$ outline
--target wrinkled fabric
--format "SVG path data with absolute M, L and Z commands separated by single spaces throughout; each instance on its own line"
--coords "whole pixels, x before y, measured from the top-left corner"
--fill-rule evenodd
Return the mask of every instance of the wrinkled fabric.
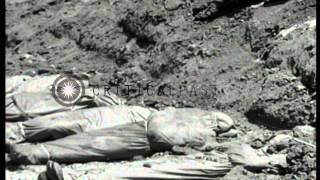
M 36 142 L 45 140 L 49 140 L 58 139 L 66 136 L 89 131 L 131 123 L 143 121 L 146 121 L 149 116 L 156 110 L 149 108 L 145 108 L 138 106 L 115 105 L 117 106 L 101 107 L 77 110 L 77 111 L 55 113 L 50 115 L 42 116 L 29 120 L 23 122 L 13 123 L 6 125 L 6 132 L 10 132 L 13 125 L 17 126 L 12 128 L 19 129 L 21 139 L 31 142 Z M 7 135 L 7 139 L 14 139 L 14 137 Z
M 39 180 L 38 177 L 38 175 L 39 173 L 31 171 L 32 170 L 25 170 L 19 171 L 19 170 L 14 171 L 10 171 L 6 169 L 5 176 L 5 180 Z
M 55 75 L 41 76 L 30 77 L 26 79 L 26 81 L 19 82 L 21 83 L 15 83 L 17 82 L 12 80 L 16 79 L 20 79 L 22 77 L 20 76 L 14 76 L 7 79 L 9 80 L 6 80 L 6 86 L 13 87 L 14 87 L 12 92 L 10 93 L 6 93 L 6 97 L 16 94 L 23 93 L 32 93 L 47 92 L 51 92 L 51 89 L 54 82 L 60 75 L 58 74 Z
M 136 168 L 132 168 L 128 170 L 123 173 L 120 171 L 114 171 L 109 175 L 115 177 L 123 179 L 132 179 L 130 180 L 137 179 L 141 180 L 144 179 L 159 179 L 157 180 L 164 179 L 190 179 L 207 180 L 218 179 L 227 174 L 230 170 L 232 166 L 228 164 L 208 163 L 207 165 L 203 165 L 196 161 L 192 160 L 187 160 L 184 162 L 176 163 L 174 162 L 157 165 L 150 168 L 140 167 Z
M 25 75 L 20 75 L 16 76 L 8 77 L 5 79 L 6 90 L 5 91 L 6 94 L 11 93 L 20 85 L 25 82 L 32 78 L 32 77 Z
M 6 121 L 17 121 L 24 120 L 44 115 L 63 111 L 72 110 L 73 108 L 78 109 L 85 107 L 85 106 L 68 107 L 60 105 L 53 97 L 51 93 L 47 93 L 44 92 L 40 93 L 20 93 L 6 98 Z
M 11 163 L 26 164 L 43 164 L 50 160 L 60 163 L 83 163 L 93 161 L 106 161 L 128 159 L 140 155 L 146 155 L 149 153 L 150 149 L 146 134 L 145 126 L 145 122 L 138 122 L 117 126 L 110 128 L 106 128 L 84 133 L 68 136 L 64 138 L 44 143 L 32 144 L 26 143 L 13 145 L 14 147 L 10 155 Z
M 193 108 L 183 108 L 179 109 L 175 108 L 167 108 L 167 109 L 152 114 L 148 122 L 147 130 L 148 136 L 152 150 L 157 151 L 161 151 L 170 149 L 174 146 L 189 146 L 195 148 L 200 148 L 205 146 L 206 144 L 214 141 L 216 134 L 215 129 L 217 126 L 217 120 L 220 113 Z
M 138 110 L 136 114 L 129 112 L 129 116 L 123 116 L 131 121 L 133 116 L 135 121 L 137 117 L 141 117 L 143 121 L 94 130 L 95 128 L 103 126 L 105 119 L 101 120 L 102 115 L 98 114 L 102 111 L 95 109 L 96 113 L 92 113 L 87 109 L 76 115 L 77 120 L 73 120 L 70 113 L 70 120 L 60 120 L 58 115 L 51 115 L 58 120 L 53 120 L 53 134 L 60 131 L 57 136 L 52 138 L 59 138 L 67 134 L 80 132 L 80 133 L 52 141 L 32 145 L 16 144 L 15 147 L 27 148 L 22 145 L 28 148 L 36 147 L 36 150 L 30 150 L 27 155 L 23 155 L 28 152 L 19 151 L 16 156 L 31 157 L 24 161 L 33 164 L 42 164 L 49 160 L 66 163 L 97 161 L 106 161 L 120 159 L 125 159 L 151 151 L 152 153 L 162 151 L 171 150 L 173 146 L 185 146 L 193 148 L 199 148 L 206 147 L 207 143 L 211 143 L 215 142 L 216 134 L 214 130 L 217 126 L 217 119 L 223 119 L 218 116 L 222 114 L 193 108 L 184 108 L 180 109 L 168 108 L 162 111 L 147 112 L 148 118 L 143 117 Z M 37 136 L 32 133 L 28 134 L 31 137 L 49 138 L 45 136 L 48 128 L 42 126 L 39 131 Z M 114 110 L 112 116 L 121 119 L 124 113 L 120 110 Z M 35 154 L 30 151 L 40 152 L 42 148 L 42 154 Z M 30 132 L 32 132 L 33 126 L 30 122 Z M 125 112 L 130 108 L 124 106 Z M 85 132 L 86 127 L 91 131 Z M 24 128 L 28 128 L 25 124 Z
M 124 167 L 120 165 L 111 166 L 106 169 L 105 166 L 97 167 L 97 165 L 85 165 L 84 168 L 81 164 L 80 171 L 78 168 L 62 167 L 55 163 L 55 167 L 51 167 L 47 165 L 46 173 L 54 172 L 50 174 L 57 174 L 62 175 L 64 180 L 86 180 L 90 179 L 95 180 L 110 179 L 149 179 L 193 179 L 203 179 L 210 180 L 218 178 L 223 176 L 230 171 L 232 166 L 229 164 L 214 163 L 209 161 L 204 161 L 200 162 L 196 160 L 180 160 L 174 159 L 171 161 L 166 161 L 166 160 L 159 162 L 151 162 L 151 167 L 143 167 L 142 164 L 138 164 Z
M 109 179 L 107 180 L 130 179 L 159 179 L 196 179 L 211 180 L 216 178 L 219 179 L 227 173 L 229 172 L 232 167 L 228 164 L 223 164 L 209 161 L 189 160 L 183 159 L 179 160 L 172 157 L 162 157 L 159 159 L 155 159 L 139 162 L 135 161 L 123 167 L 122 164 L 116 163 L 111 166 L 101 163 L 93 163 L 66 165 L 62 167 L 63 180 L 102 180 Z M 40 179 L 39 176 L 42 175 L 48 177 L 44 174 L 59 168 L 49 167 L 47 163 L 47 167 L 38 165 L 36 170 L 32 169 L 27 169 L 20 171 L 6 171 L 6 180 L 16 180 L 20 178 L 23 180 L 44 180 L 48 178 Z M 143 163 L 152 163 L 151 168 L 147 167 L 143 167 Z
M 87 80 L 82 80 L 85 89 L 85 93 L 81 100 L 71 107 L 66 107 L 57 103 L 54 98 L 52 94 L 52 86 L 54 81 L 61 75 L 58 74 L 54 75 L 42 76 L 38 76 L 32 77 L 23 75 L 17 76 L 8 77 L 6 80 L 6 121 L 21 121 L 39 116 L 50 114 L 58 112 L 65 111 L 80 109 L 90 107 L 108 106 L 125 104 L 125 100 L 112 93 L 108 92 L 104 92 L 99 94 L 95 93 L 93 88 L 90 88 Z
M 72 111 L 85 108 L 92 107 L 103 106 L 120 105 L 125 103 L 125 100 L 122 99 L 113 94 L 109 93 L 104 95 L 96 96 L 88 91 L 88 93 L 79 100 L 75 105 L 71 106 L 64 106 L 58 103 L 50 92 L 43 92 L 33 93 L 27 92 L 23 93 L 19 93 L 6 98 L 6 121 L 22 121 L 40 116 L 46 115 L 59 112 L 66 111 Z

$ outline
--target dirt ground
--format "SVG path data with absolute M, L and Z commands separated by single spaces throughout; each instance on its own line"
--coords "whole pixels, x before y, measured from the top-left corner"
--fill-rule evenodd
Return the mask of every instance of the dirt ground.
M 316 33 L 315 28 L 316 0 L 270 0 L 261 5 L 261 0 L 249 1 L 227 0 L 77 0 L 6 0 L 6 75 L 29 74 L 27 75 L 66 73 L 87 73 L 91 75 L 90 85 L 120 86 L 120 95 L 128 99 L 128 104 L 137 104 L 161 109 L 167 106 L 182 107 L 196 107 L 206 109 L 215 109 L 228 113 L 236 122 L 237 126 L 243 133 L 242 137 L 263 134 L 267 132 L 275 133 L 285 130 L 296 132 L 294 128 L 300 125 L 309 125 L 315 128 L 316 114 L 316 80 Z M 315 179 L 315 149 L 299 143 L 285 144 L 289 168 L 275 172 L 268 171 L 253 173 L 239 167 L 234 168 L 222 179 Z M 256 138 L 252 142 L 252 146 L 261 146 L 268 140 Z M 315 137 L 311 136 L 304 140 L 315 144 Z M 148 94 L 146 89 L 149 83 L 154 91 Z M 118 162 L 125 166 L 133 162 Z M 128 91 L 127 85 L 132 85 Z

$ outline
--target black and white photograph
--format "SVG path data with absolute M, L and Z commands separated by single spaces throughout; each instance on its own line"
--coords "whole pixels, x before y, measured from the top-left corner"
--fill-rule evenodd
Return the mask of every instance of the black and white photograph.
M 5 120 L 4 124 L 5 138 L 5 180 L 225 180 L 317 180 L 316 129 L 317 122 L 316 77 L 316 28 L 317 0 L 5 0 Z

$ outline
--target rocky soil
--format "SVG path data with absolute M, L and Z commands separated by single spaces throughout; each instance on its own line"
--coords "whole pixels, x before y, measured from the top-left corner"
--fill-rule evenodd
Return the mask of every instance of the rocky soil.
M 119 95 L 127 98 L 129 104 L 137 104 L 161 109 L 166 106 L 185 107 L 196 107 L 206 109 L 215 109 L 228 113 L 237 122 L 237 128 L 245 133 L 254 132 L 261 133 L 287 130 L 294 133 L 298 125 L 309 125 L 315 128 L 316 110 L 316 33 L 315 28 L 316 0 L 287 0 L 251 1 L 241 0 L 86 0 L 6 0 L 6 75 L 26 74 L 30 75 L 64 73 L 90 73 L 90 85 L 120 87 Z M 224 179 L 248 179 L 252 178 L 263 179 L 315 179 L 315 148 L 299 143 L 284 144 L 288 157 L 289 168 L 276 172 L 268 171 L 253 173 L 236 166 Z M 315 145 L 315 138 L 313 133 L 304 140 Z M 265 141 L 260 139 L 257 146 L 262 146 Z M 306 133 L 295 134 L 299 137 Z M 277 151 L 273 149 L 270 153 Z

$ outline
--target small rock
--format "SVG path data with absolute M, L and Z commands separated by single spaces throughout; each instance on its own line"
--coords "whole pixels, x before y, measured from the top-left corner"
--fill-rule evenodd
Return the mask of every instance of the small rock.
M 33 60 L 30 59 L 25 62 L 29 65 L 32 65 L 33 64 Z
M 20 56 L 19 59 L 21 61 L 23 61 L 27 59 L 33 59 L 33 56 L 29 54 L 24 54 Z
M 76 71 L 79 70 L 75 67 L 74 66 L 71 70 L 72 73 L 78 72 Z
M 256 148 L 254 149 L 258 149 L 264 146 L 264 145 L 260 140 L 256 140 L 250 143 L 251 147 Z
M 40 56 L 36 59 L 41 62 L 46 62 L 48 60 L 46 59 L 41 56 Z
M 219 56 L 220 54 L 220 50 L 210 47 L 211 48 L 205 49 L 203 50 L 203 54 L 207 57 L 215 56 Z
M 33 58 L 34 56 L 29 54 L 25 54 L 22 56 L 26 59 Z
M 37 72 L 34 70 L 29 70 L 27 71 L 23 74 L 28 75 L 32 77 L 33 77 L 37 75 Z
M 295 87 L 297 91 L 301 91 L 307 88 L 301 84 L 299 84 Z
M 245 76 L 241 76 L 239 80 L 241 81 L 245 81 L 247 78 Z
M 316 171 L 315 170 L 311 172 L 309 176 L 310 176 L 311 179 L 316 179 Z
M 271 144 L 275 144 L 273 145 L 285 143 L 288 144 L 290 139 L 292 139 L 292 136 L 288 134 L 279 134 L 273 138 L 268 142 Z
M 143 167 L 151 168 L 152 167 L 150 163 L 145 163 L 144 162 Z
M 295 137 L 302 139 L 306 141 L 311 141 L 309 140 L 315 141 L 316 135 L 316 131 L 314 127 L 307 125 L 303 125 L 305 126 L 297 126 L 293 129 L 293 133 Z
M 226 70 L 227 69 L 223 68 L 218 71 L 220 74 L 227 72 L 226 71 Z
M 50 73 L 50 69 L 42 68 L 43 69 L 38 69 L 38 73 L 39 75 L 44 74 Z
M 198 67 L 200 69 L 205 69 L 206 66 L 202 64 L 199 64 Z
M 183 1 L 181 0 L 166 0 L 165 3 L 165 8 L 168 10 L 175 10 L 179 8 L 179 5 L 180 7 L 183 3 Z
M 62 66 L 56 66 L 57 71 L 58 70 L 62 70 L 63 69 Z

